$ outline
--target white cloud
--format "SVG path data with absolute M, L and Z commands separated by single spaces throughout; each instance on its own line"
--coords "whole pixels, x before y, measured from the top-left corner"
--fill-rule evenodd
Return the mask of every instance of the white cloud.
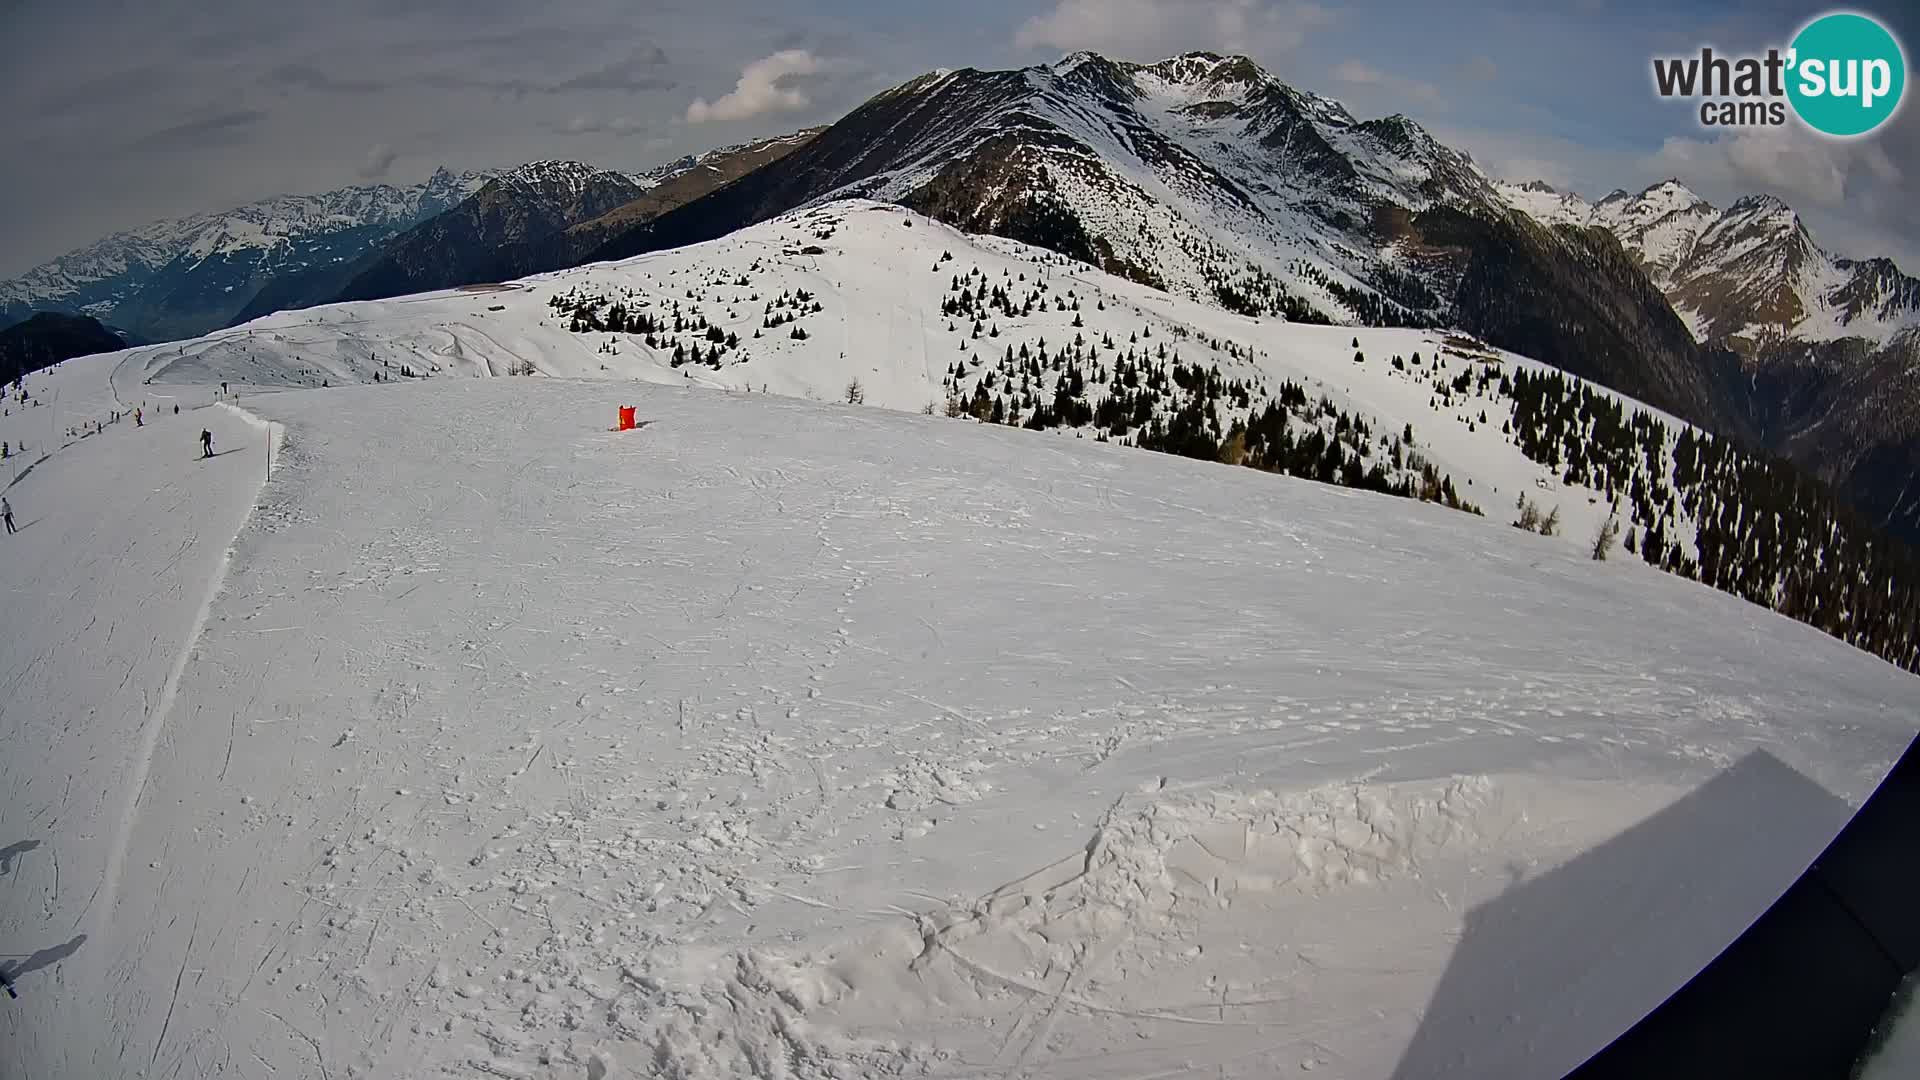
M 1633 153 L 1601 149 L 1566 138 L 1518 132 L 1441 124 L 1431 131 L 1445 145 L 1468 151 L 1483 169 L 1496 178 L 1513 181 L 1542 180 L 1562 190 L 1574 190 L 1592 199 L 1616 187 L 1632 185 L 1639 175 Z
M 1496 175 L 1501 178 L 1519 181 L 1538 180 L 1562 190 L 1569 190 L 1574 186 L 1575 180 L 1570 169 L 1564 163 L 1549 159 L 1522 155 L 1502 159 L 1498 164 Z
M 1333 20 L 1328 8 L 1309 2 L 1276 2 L 1272 0 L 1058 0 L 1051 11 L 1028 19 L 1015 34 L 1015 46 L 1023 49 L 1052 48 L 1064 51 L 1090 50 L 1117 57 L 1152 60 L 1199 48 L 1259 55 L 1285 52 L 1299 45 L 1310 31 Z
M 783 85 L 783 81 L 798 76 L 815 75 L 827 70 L 829 64 L 805 49 L 788 49 L 754 61 L 746 65 L 733 91 L 711 102 L 698 98 L 687 107 L 686 122 L 698 124 L 714 121 L 741 120 L 776 112 L 801 110 L 812 104 L 804 90 L 795 86 Z
M 397 152 L 389 145 L 383 143 L 372 147 L 369 151 L 359 170 L 359 176 L 368 179 L 380 179 L 388 175 L 398 156 Z
M 1646 172 L 1671 174 L 1696 187 L 1767 191 L 1790 201 L 1837 207 L 1847 199 L 1850 177 L 1857 166 L 1877 173 L 1893 167 L 1882 152 L 1871 165 L 1866 160 L 1867 146 L 1822 139 L 1789 129 L 1752 130 L 1709 140 L 1677 136 L 1668 138 L 1646 162 Z
M 1852 257 L 1891 256 L 1910 272 L 1920 267 L 1920 250 L 1912 239 L 1920 233 L 1920 209 L 1911 197 L 1905 177 L 1920 168 L 1920 133 L 1893 132 L 1874 140 L 1832 141 L 1795 127 L 1748 130 L 1715 138 L 1671 137 L 1639 163 L 1644 177 L 1676 176 L 1704 196 L 1722 205 L 1740 196 L 1755 193 L 1773 194 L 1795 207 L 1823 247 Z
M 1907 177 L 1920 172 L 1920 133 L 1891 132 L 1872 141 L 1832 142 L 1795 129 L 1722 135 L 1718 138 L 1673 137 L 1653 152 L 1606 148 L 1558 137 L 1442 125 L 1433 133 L 1446 144 L 1469 150 L 1491 175 L 1512 180 L 1542 179 L 1563 190 L 1575 190 L 1592 200 L 1615 188 L 1633 191 L 1672 176 L 1722 208 L 1742 196 L 1769 192 L 1787 201 L 1800 215 L 1817 241 L 1831 252 L 1857 258 L 1888 255 L 1910 273 L 1920 268 L 1920 205 L 1909 196 Z

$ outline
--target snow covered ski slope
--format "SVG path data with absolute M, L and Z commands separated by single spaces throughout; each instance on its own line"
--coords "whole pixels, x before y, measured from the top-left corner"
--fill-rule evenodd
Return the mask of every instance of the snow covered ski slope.
M 0 931 L 21 998 L 0 1008 L 0 1073 L 28 1076 L 753 1076 L 1556 1075 L 1652 1005 L 1737 934 L 1819 850 L 1913 733 L 1913 678 L 1798 623 L 1631 561 L 1594 564 L 1568 545 L 1445 508 L 1070 437 L 759 393 L 560 378 L 438 379 L 242 394 L 240 406 L 285 433 L 270 477 L 263 432 L 206 388 L 249 358 L 236 336 L 65 364 L 28 381 L 34 397 L 90 407 L 175 396 L 188 407 L 61 448 L 8 490 L 24 529 L 1 558 L 0 699 Z M 396 306 L 314 312 L 340 346 L 284 350 L 333 382 L 372 375 L 357 353 L 475 361 L 481 339 L 372 315 Z M 551 363 L 573 355 L 536 320 L 487 337 Z M 432 305 L 546 301 L 520 292 L 420 301 Z M 10 409 L 4 437 L 24 437 L 46 406 Z M 193 438 L 210 422 L 223 457 L 193 461 Z M 608 431 L 617 404 L 639 407 L 639 431 Z M 906 392 L 883 365 L 874 394 Z
M 1370 425 L 1369 450 L 1384 462 L 1409 425 L 1414 433 L 1401 447 L 1438 467 L 1466 500 L 1509 518 L 1519 494 L 1563 512 L 1563 543 L 1585 546 L 1609 508 L 1601 492 L 1528 459 L 1502 425 L 1513 404 L 1498 393 L 1500 376 L 1551 368 L 1443 331 L 1319 326 L 1246 316 L 1142 286 L 1032 247 L 993 237 L 971 236 L 898 207 L 853 199 L 799 211 L 711 243 L 492 286 L 281 313 L 203 338 L 140 349 L 127 355 L 157 385 L 335 386 L 381 379 L 529 374 L 618 379 L 760 391 L 821 401 L 844 401 L 855 379 L 866 404 L 915 412 L 969 403 L 977 393 L 1005 397 L 1028 420 L 1039 404 L 1052 403 L 1070 368 L 1088 373 L 1085 399 L 1093 404 L 1113 395 L 1095 373 L 1115 381 L 1124 365 L 1204 368 L 1244 387 L 1246 396 L 1208 403 L 1222 435 L 1294 384 L 1305 393 L 1298 413 L 1336 435 L 1323 402 Z M 1167 386 L 1150 410 L 1164 422 L 1180 409 L 1182 394 Z M 1687 513 L 1676 507 L 1665 521 L 1682 543 L 1691 543 Z M 1660 415 L 1675 433 L 1685 426 Z

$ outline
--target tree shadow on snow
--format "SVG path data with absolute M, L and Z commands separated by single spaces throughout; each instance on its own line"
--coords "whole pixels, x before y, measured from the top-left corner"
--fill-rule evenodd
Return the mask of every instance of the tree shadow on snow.
M 17 983 L 22 976 L 51 966 L 75 954 L 86 941 L 86 934 L 80 934 L 64 944 L 39 950 L 17 963 L 0 964 L 0 975 L 10 982 Z
M 4 848 L 0 848 L 0 874 L 6 874 L 12 871 L 14 862 L 18 857 L 40 846 L 41 840 L 25 840 L 11 844 Z
M 1765 751 L 1756 751 L 1653 816 L 1537 878 L 1518 882 L 1467 914 L 1459 943 L 1396 1070 L 1394 1080 L 1501 1077 L 1559 1078 L 1576 1068 L 1674 993 L 1734 941 L 1786 891 L 1849 820 L 1849 805 Z

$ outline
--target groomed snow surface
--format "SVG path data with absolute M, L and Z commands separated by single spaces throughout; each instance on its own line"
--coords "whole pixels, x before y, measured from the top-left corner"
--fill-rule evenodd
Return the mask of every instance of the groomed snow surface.
M 8 491 L 25 531 L 8 542 L 4 784 L 11 845 L 3 921 L 22 996 L 4 1011 L 9 1071 L 25 1075 L 879 1075 L 1273 1075 L 1280 1069 L 1385 1077 L 1409 1046 L 1425 1056 L 1404 1075 L 1471 1075 L 1489 1059 L 1547 1076 L 1597 1046 L 1730 940 L 1831 834 L 1905 741 L 1910 678 L 1807 628 L 1632 563 L 1595 565 L 1502 525 L 1442 509 L 1119 448 L 948 420 L 717 392 L 542 380 L 447 381 L 258 395 L 242 404 L 287 432 L 265 487 L 265 433 L 194 389 L 142 428 L 123 421 L 54 455 Z M 1732 765 L 1745 778 L 1694 830 L 1654 829 L 1590 889 L 1554 886 L 1617 833 Z M 1428 998 L 1474 961 L 1491 944 L 1502 972 L 1462 1002 Z M 35 379 L 75 401 L 120 362 L 109 356 Z M 1476 905 L 1546 896 L 1476 945 Z M 617 400 L 638 401 L 645 428 L 604 431 Z M 221 457 L 193 460 L 197 429 L 211 425 Z M 1563 978 L 1569 949 L 1602 981 Z
M 1829 840 L 1912 736 L 1913 678 L 1809 628 L 1633 561 L 1588 562 L 1573 545 L 1434 506 L 1046 433 L 724 389 L 552 378 L 454 379 L 243 393 L 236 410 L 147 352 L 75 360 L 27 380 L 37 406 L 10 401 L 0 434 L 38 460 L 51 434 L 120 404 L 149 410 L 57 449 L 6 489 L 19 525 L 0 562 L 10 616 L 0 630 L 0 946 L 21 998 L 0 1003 L 0 1074 L 28 1076 L 986 1077 L 1559 1076 L 1661 1000 L 1744 929 Z M 639 431 L 609 431 L 619 404 L 639 407 Z M 221 455 L 195 461 L 203 426 Z

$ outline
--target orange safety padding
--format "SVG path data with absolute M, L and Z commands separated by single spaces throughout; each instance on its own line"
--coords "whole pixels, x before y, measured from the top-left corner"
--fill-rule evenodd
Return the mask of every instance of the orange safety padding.
M 636 408 L 631 406 L 621 406 L 618 412 L 618 430 L 623 431 L 635 429 L 636 424 Z

